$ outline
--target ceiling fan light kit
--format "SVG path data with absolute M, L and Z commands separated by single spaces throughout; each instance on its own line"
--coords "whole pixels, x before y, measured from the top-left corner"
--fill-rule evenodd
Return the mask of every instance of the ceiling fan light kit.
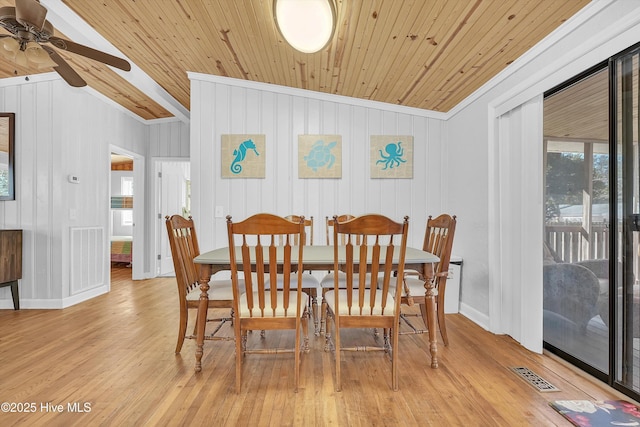
M 46 8 L 40 4 L 38 0 L 15 0 L 15 7 L 6 6 L 0 8 L 0 26 L 11 34 L 0 34 L 3 49 L 0 49 L 0 55 L 23 67 L 34 66 L 38 69 L 52 68 L 70 85 L 76 87 L 86 86 L 86 82 L 53 48 L 49 47 L 47 43 L 58 49 L 67 51 L 130 72 L 131 67 L 128 61 L 95 49 L 85 46 L 54 36 L 54 29 L 50 22 L 45 19 L 47 12 Z
M 291 47 L 303 53 L 313 53 L 323 50 L 331 41 L 335 32 L 336 24 L 336 10 L 334 0 L 273 0 L 273 12 L 275 25 L 278 31 Z
M 15 53 L 20 49 L 20 44 L 17 40 L 12 37 L 6 37 L 2 39 L 3 53 L 2 51 L 3 56 L 13 59 L 15 57 Z
M 38 43 L 34 42 L 28 42 L 26 48 L 24 52 L 28 61 L 36 65 L 37 69 L 41 69 L 49 67 L 50 68 L 57 66 L 57 64 L 51 60 L 49 55 Z

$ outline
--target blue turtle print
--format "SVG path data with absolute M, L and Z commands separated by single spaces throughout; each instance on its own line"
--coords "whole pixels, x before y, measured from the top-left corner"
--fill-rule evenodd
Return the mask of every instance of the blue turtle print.
M 324 141 L 320 140 L 313 144 L 313 145 L 307 156 L 304 156 L 307 166 L 315 172 L 321 167 L 326 166 L 327 169 L 331 169 L 336 160 L 335 155 L 331 154 L 331 150 L 336 146 L 337 142 L 333 141 L 325 145 Z

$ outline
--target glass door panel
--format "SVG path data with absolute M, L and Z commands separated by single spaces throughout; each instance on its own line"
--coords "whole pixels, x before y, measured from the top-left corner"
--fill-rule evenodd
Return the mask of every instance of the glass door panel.
M 640 367 L 639 356 L 640 326 L 639 322 L 640 312 L 640 295 L 638 281 L 640 274 L 639 268 L 640 248 L 640 182 L 638 146 L 638 100 L 640 92 L 639 75 L 639 50 L 622 55 L 613 61 L 615 93 L 614 113 L 612 117 L 615 121 L 615 148 L 617 153 L 616 180 L 617 184 L 616 195 L 621 211 L 616 225 L 619 241 L 616 245 L 617 259 L 621 260 L 616 266 L 615 285 L 611 289 L 615 297 L 612 302 L 615 311 L 615 380 L 617 384 L 636 393 L 640 392 Z
M 544 343 L 546 348 L 569 359 L 586 370 L 606 376 L 609 371 L 609 300 L 608 296 L 610 252 L 609 234 L 610 228 L 610 150 L 608 124 L 609 116 L 609 88 L 608 69 L 602 68 L 544 98 L 545 221 L 543 282 L 544 300 Z

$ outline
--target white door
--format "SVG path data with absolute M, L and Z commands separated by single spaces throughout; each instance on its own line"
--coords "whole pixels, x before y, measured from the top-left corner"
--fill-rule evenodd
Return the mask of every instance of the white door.
M 187 161 L 162 161 L 157 164 L 157 171 L 159 202 L 159 241 L 160 245 L 159 250 L 159 275 L 174 275 L 174 269 L 165 223 L 165 217 L 177 214 L 189 214 L 190 204 L 189 198 L 190 172 L 190 163 Z

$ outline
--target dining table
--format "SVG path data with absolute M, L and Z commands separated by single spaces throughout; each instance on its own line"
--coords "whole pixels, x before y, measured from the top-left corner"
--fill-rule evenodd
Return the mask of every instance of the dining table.
M 195 371 L 200 372 L 202 367 L 201 360 L 202 360 L 208 304 L 208 291 L 210 287 L 210 279 L 215 273 L 231 269 L 230 260 L 230 252 L 228 247 L 222 247 L 200 254 L 193 260 L 199 269 L 199 283 L 201 291 L 199 303 L 196 327 L 196 360 Z M 425 292 L 429 348 L 432 368 L 438 368 L 438 357 L 436 311 L 436 303 L 437 291 L 432 280 L 434 273 L 434 264 L 440 261 L 436 255 L 418 248 L 406 247 L 404 270 L 415 270 L 425 282 Z M 304 270 L 332 271 L 334 267 L 334 245 L 305 245 L 303 249 L 303 260 L 302 265 Z M 339 246 L 338 251 L 338 260 L 339 264 L 346 260 L 345 246 Z M 238 268 L 242 268 L 241 250 L 236 250 L 236 264 Z M 293 250 L 292 263 L 298 264 L 297 258 L 298 250 Z M 396 264 L 399 257 L 398 251 L 394 251 L 394 260 Z M 283 253 L 280 247 L 277 255 L 279 259 L 283 258 Z

